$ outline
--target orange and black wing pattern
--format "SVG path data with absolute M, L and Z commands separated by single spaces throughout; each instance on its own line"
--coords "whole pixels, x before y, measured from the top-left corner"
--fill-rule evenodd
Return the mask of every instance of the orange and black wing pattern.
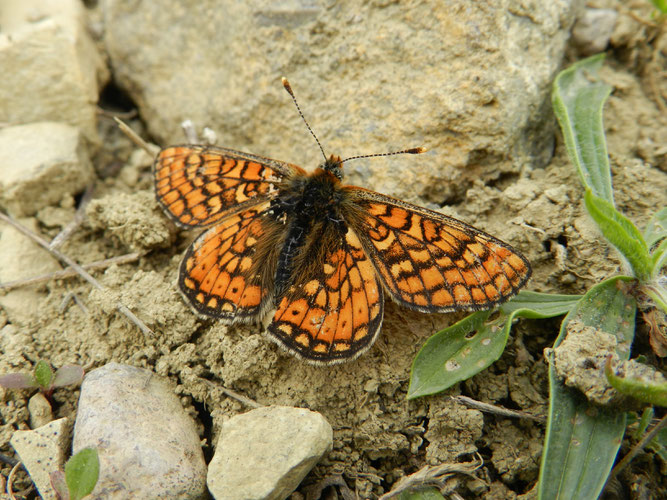
M 265 203 L 229 217 L 200 235 L 187 250 L 182 262 L 179 275 L 179 285 L 182 292 L 194 309 L 200 314 L 225 320 L 229 322 L 243 321 L 247 322 L 260 319 L 272 303 L 273 295 L 272 281 L 266 277 L 271 275 L 271 263 L 276 260 L 261 250 L 270 248 L 267 242 L 272 227 L 264 214 L 269 202 Z
M 158 154 L 153 166 L 156 195 L 158 202 L 173 221 L 182 227 L 209 226 L 229 216 L 256 205 L 275 196 L 277 191 L 277 186 L 284 178 L 304 172 L 300 167 L 279 161 L 221 148 L 196 145 L 168 146 Z
M 456 219 L 358 187 L 348 186 L 343 188 L 355 202 L 353 212 L 349 214 L 348 221 L 360 236 L 363 247 L 369 256 L 383 284 L 396 302 L 412 309 L 424 312 L 442 312 L 489 309 L 509 299 L 527 282 L 531 273 L 530 265 L 526 258 L 507 244 Z
M 353 359 L 369 348 L 377 337 L 382 322 L 384 301 L 382 288 L 371 262 L 363 249 L 358 237 L 351 229 L 346 234 L 338 237 L 325 237 L 319 241 L 316 257 L 310 263 L 308 272 L 295 273 L 293 281 L 286 291 L 277 298 L 277 309 L 266 331 L 274 340 L 289 351 L 313 364 L 329 364 Z

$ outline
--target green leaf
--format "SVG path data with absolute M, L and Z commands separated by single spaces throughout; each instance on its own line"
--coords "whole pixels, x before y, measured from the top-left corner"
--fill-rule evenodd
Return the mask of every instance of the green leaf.
M 407 398 L 411 399 L 439 392 L 453 385 L 474 375 L 497 359 L 494 353 L 488 353 L 495 338 L 496 348 L 502 334 L 498 328 L 492 330 L 485 322 L 490 315 L 490 311 L 481 311 L 471 314 L 462 320 L 430 337 L 420 350 L 413 362 Z M 502 341 L 501 353 L 505 345 Z M 478 366 L 474 365 L 479 362 Z
M 507 315 L 518 310 L 523 310 L 521 317 L 531 318 L 535 319 L 552 317 L 565 314 L 581 299 L 580 295 L 549 294 L 530 291 L 521 291 L 518 295 L 511 300 L 500 306 L 500 311 Z
M 92 492 L 97 482 L 99 475 L 99 462 L 98 453 L 96 448 L 84 448 L 70 458 L 65 466 L 65 477 L 71 500 L 79 500 Z
M 433 487 L 428 488 L 403 492 L 396 498 L 399 500 L 444 500 L 443 496 L 438 489 Z
M 51 382 L 53 378 L 53 372 L 49 364 L 44 361 L 40 360 L 36 365 L 34 371 L 34 376 L 36 381 L 38 385 L 44 389 L 48 389 L 51 385 Z
M 515 298 L 501 307 L 498 317 L 488 322 L 491 311 L 482 311 L 474 313 L 453 325 L 437 333 L 428 339 L 413 361 L 410 383 L 407 398 L 411 399 L 440 392 L 461 381 L 468 379 L 488 367 L 502 355 L 508 339 L 513 320 L 517 317 L 538 318 L 547 318 L 567 313 L 579 300 L 579 296 L 553 295 L 525 291 L 519 293 Z
M 654 406 L 658 406 L 667 407 L 667 383 L 657 383 L 634 378 L 617 376 L 611 365 L 611 359 L 608 359 L 605 368 L 605 374 L 611 386 L 622 394 L 630 396 L 640 401 L 648 403 Z
M 653 5 L 663 14 L 667 13 L 667 0 L 650 0 Z
M 653 247 L 657 243 L 661 240 L 667 237 L 667 207 L 664 207 L 653 215 L 648 224 L 644 232 L 644 237 L 649 248 Z
M 538 487 L 538 498 L 546 500 L 559 499 L 596 499 L 603 488 L 621 443 L 626 425 L 625 413 L 613 408 L 603 408 L 590 403 L 579 392 L 564 386 L 551 365 L 549 369 L 550 400 L 546 434 Z M 617 353 L 621 359 L 628 359 L 634 331 L 636 304 L 630 290 L 631 277 L 615 277 L 593 287 L 568 314 L 564 320 L 554 346 L 558 346 L 566 336 L 568 322 L 575 320 L 593 328 L 616 336 L 618 342 Z
M 593 194 L 590 190 L 586 190 L 584 199 L 587 210 L 598 226 L 605 237 L 613 246 L 617 248 L 630 265 L 635 276 L 642 282 L 648 281 L 651 277 L 653 264 L 649 255 L 648 247 L 641 233 L 632 222 L 623 215 L 609 202 Z
M 597 72 L 603 63 L 604 53 L 580 61 L 561 72 L 553 82 L 552 105 L 563 133 L 566 146 L 570 159 L 577 168 L 583 185 L 592 190 L 595 195 L 613 203 L 613 195 L 610 169 L 602 120 L 602 110 L 604 103 L 611 92 L 611 86 L 597 81 Z

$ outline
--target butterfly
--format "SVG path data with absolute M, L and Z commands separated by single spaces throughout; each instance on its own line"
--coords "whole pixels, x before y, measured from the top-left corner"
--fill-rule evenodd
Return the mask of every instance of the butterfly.
M 176 145 L 161 149 L 153 165 L 156 199 L 169 218 L 183 228 L 208 227 L 187 249 L 180 266 L 178 282 L 182 294 L 197 313 L 227 322 L 257 322 L 272 314 L 265 333 L 282 347 L 311 364 L 331 364 L 354 359 L 373 345 L 381 329 L 385 296 L 410 309 L 428 313 L 489 309 L 513 297 L 531 276 L 529 261 L 509 245 L 454 218 L 364 188 L 343 184 L 343 161 L 339 156 L 327 156 L 306 121 L 326 160 L 310 174 L 296 165 L 230 149 L 201 145 Z M 289 83 L 282 81 L 304 119 Z M 419 148 L 397 152 L 371 156 L 424 152 Z

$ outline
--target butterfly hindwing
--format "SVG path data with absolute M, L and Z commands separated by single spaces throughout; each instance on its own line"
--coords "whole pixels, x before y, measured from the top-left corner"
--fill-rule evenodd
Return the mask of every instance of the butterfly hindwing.
M 470 310 L 489 309 L 505 301 L 517 293 L 530 277 L 531 269 L 527 259 L 505 243 L 456 219 L 371 191 L 347 185 L 344 189 L 355 203 L 348 216 L 354 230 L 362 236 L 361 241 L 384 285 L 395 301 L 407 307 L 425 312 L 448 312 L 456 310 Z
M 276 255 L 266 251 L 276 247 L 271 240 L 274 227 L 267 218 L 265 212 L 268 202 L 227 218 L 203 233 L 193 242 L 187 250 L 181 265 L 179 276 L 179 285 L 183 294 L 198 313 L 229 321 L 227 322 L 259 320 L 271 303 L 273 290 L 272 275 L 275 269 Z
M 372 264 L 364 251 L 356 234 L 350 228 L 345 235 L 329 233 L 317 242 L 317 251 L 308 250 L 318 256 L 307 267 L 309 272 L 295 272 L 291 285 L 276 300 L 277 309 L 267 329 L 272 338 L 289 351 L 314 364 L 327 364 L 353 359 L 370 347 L 379 333 L 383 315 L 383 291 Z
M 304 171 L 297 166 L 266 158 L 217 147 L 192 145 L 166 147 L 158 154 L 153 167 L 157 200 L 173 221 L 183 227 L 208 226 L 226 217 L 262 202 L 275 196 L 277 192 L 277 185 L 285 178 Z

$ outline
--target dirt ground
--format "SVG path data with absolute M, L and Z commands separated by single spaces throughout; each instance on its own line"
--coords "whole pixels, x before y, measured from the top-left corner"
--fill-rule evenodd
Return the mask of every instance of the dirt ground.
M 448 397 L 457 394 L 541 416 L 546 414 L 548 402 L 547 369 L 542 353 L 557 336 L 559 320 L 517 322 L 502 358 L 485 371 L 445 393 L 408 402 L 406 398 L 411 363 L 423 342 L 432 334 L 462 318 L 463 314 L 423 315 L 387 302 L 381 337 L 370 351 L 351 363 L 317 368 L 297 361 L 264 337 L 259 326 L 229 326 L 195 317 L 175 288 L 178 268 L 184 250 L 198 233 L 175 230 L 154 201 L 149 157 L 137 152 L 105 113 L 99 120 L 103 146 L 93 162 L 99 179 L 83 223 L 60 249 L 79 262 L 91 262 L 136 251 L 142 255 L 136 260 L 95 274 L 107 290 L 101 293 L 75 277 L 6 293 L 22 293 L 21 301 L 30 305 L 26 325 L 16 329 L 0 309 L 0 325 L 3 337 L 0 371 L 27 370 L 40 358 L 56 367 L 75 362 L 89 369 L 113 361 L 149 368 L 172 382 L 185 407 L 199 425 L 208 461 L 220 421 L 249 409 L 215 387 L 225 386 L 262 404 L 301 406 L 323 413 L 334 429 L 334 450 L 305 478 L 300 491 L 339 475 L 359 498 L 373 498 L 389 490 L 398 479 L 427 465 L 483 459 L 484 465 L 473 477 L 457 476 L 447 486 L 467 498 L 531 498 L 537 478 L 545 426 L 533 421 L 501 418 L 469 408 Z M 624 270 L 618 256 L 605 244 L 582 209 L 582 189 L 558 133 L 552 159 L 546 168 L 472 184 L 456 204 L 441 209 L 516 245 L 531 261 L 535 273 L 527 288 L 541 292 L 582 293 L 602 279 Z M 647 23 L 643 32 L 613 40 L 602 76 L 614 89 L 604 113 L 617 206 L 641 228 L 667 200 L 667 150 L 665 146 L 667 86 L 665 76 L 667 34 Z M 660 491 L 667 494 L 666 465 L 652 455 L 640 455 L 622 479 L 622 498 L 658 498 Z M 28 428 L 27 392 L 1 391 L 0 453 L 12 455 L 8 442 L 13 430 Z M 77 199 L 41 210 L 33 221 L 44 238 L 51 239 L 74 217 Z M 55 417 L 74 416 L 79 390 L 58 389 L 55 393 Z M 146 337 L 113 307 L 119 299 L 157 333 Z M 120 103 L 117 90 L 109 89 L 99 107 L 117 110 Z M 644 325 L 639 318 L 636 351 L 648 354 Z M 127 120 L 135 130 L 144 131 L 137 117 Z M 27 485 L 27 478 L 19 474 L 14 489 Z M 573 47 L 566 63 L 582 58 Z M 5 477 L 10 469 L 2 464 L 0 471 Z

